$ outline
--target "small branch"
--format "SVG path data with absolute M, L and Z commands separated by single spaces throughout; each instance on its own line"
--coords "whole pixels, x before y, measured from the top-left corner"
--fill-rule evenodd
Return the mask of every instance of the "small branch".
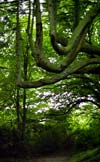
M 0 6 L 2 4 L 11 4 L 16 3 L 16 0 L 12 1 L 8 1 L 0 2 Z
M 9 69 L 7 67 L 1 66 L 0 65 L 0 70 L 3 69 Z

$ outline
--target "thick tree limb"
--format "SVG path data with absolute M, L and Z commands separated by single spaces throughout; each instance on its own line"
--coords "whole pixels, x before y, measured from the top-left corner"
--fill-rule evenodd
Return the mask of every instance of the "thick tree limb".
M 90 44 L 85 42 L 82 47 L 81 50 L 83 52 L 87 52 L 85 53 L 89 54 L 90 57 L 94 57 L 97 56 L 95 55 L 100 56 L 100 48 L 94 46 Z
M 76 74 L 85 74 L 83 73 L 92 74 L 100 74 L 100 66 L 96 66 L 98 67 L 85 67 L 77 71 Z
M 93 58 L 95 59 L 89 59 L 84 61 L 82 60 L 79 65 L 75 65 L 74 67 L 69 67 L 66 69 L 61 73 L 57 74 L 47 78 L 41 79 L 37 81 L 29 82 L 19 80 L 21 81 L 17 82 L 17 86 L 21 87 L 22 88 L 35 88 L 48 85 L 55 83 L 61 80 L 67 79 L 68 76 L 75 73 L 80 69 L 81 69 L 90 64 L 96 63 L 95 64 L 99 63 L 100 65 L 100 58 L 98 61 L 98 58 Z

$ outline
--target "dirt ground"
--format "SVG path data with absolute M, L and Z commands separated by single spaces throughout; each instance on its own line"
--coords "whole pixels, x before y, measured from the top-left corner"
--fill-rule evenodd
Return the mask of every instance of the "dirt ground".
M 15 158 L 5 158 L 7 157 L 3 158 L 0 158 L 0 162 L 69 162 L 69 155 L 64 155 L 66 154 L 62 155 L 64 154 L 57 154 L 55 155 L 49 155 L 41 157 L 37 157 L 33 158 L 35 157 L 29 158 L 20 158 L 22 159 L 18 158 L 19 159 Z

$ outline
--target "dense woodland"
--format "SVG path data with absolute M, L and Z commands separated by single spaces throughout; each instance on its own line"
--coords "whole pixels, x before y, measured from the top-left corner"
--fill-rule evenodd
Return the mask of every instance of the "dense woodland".
M 73 156 L 70 162 L 89 162 L 100 161 L 100 79 L 100 0 L 19 0 L 0 0 L 0 156 L 19 156 L 44 154 L 62 151 L 66 152 L 68 155 L 68 151 L 74 154 L 81 151 L 83 153 Z

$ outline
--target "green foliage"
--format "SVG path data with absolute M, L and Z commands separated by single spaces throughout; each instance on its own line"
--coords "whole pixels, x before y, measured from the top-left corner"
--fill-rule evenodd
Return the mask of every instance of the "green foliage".
M 90 150 L 79 153 L 75 155 L 71 158 L 70 162 L 92 162 L 96 161 L 99 162 L 100 160 L 100 148 L 96 148 L 91 150 Z
M 77 110 L 73 110 L 71 114 L 70 114 L 68 119 L 67 117 L 67 120 L 69 124 L 68 128 L 70 136 L 71 134 L 73 138 L 73 139 L 76 144 L 77 147 L 81 149 L 84 149 L 93 147 L 97 145 L 98 146 L 100 142 L 100 133 L 99 128 L 100 118 L 96 117 L 99 115 L 100 111 L 93 106 L 93 107 L 90 105 L 85 105 L 81 107 L 79 111 L 79 109 Z M 94 110 L 95 108 L 95 112 Z

